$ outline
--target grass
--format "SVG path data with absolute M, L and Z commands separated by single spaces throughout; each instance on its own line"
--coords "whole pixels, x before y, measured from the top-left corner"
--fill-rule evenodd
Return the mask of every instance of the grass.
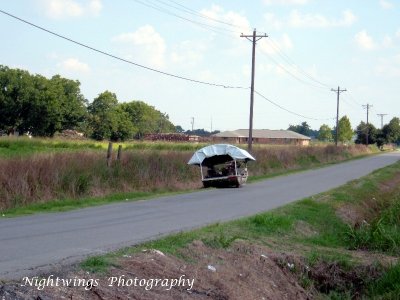
M 293 251 L 304 257 L 306 264 L 311 267 L 323 265 L 334 266 L 340 270 L 335 276 L 342 274 L 353 274 L 355 283 L 347 282 L 347 277 L 342 278 L 337 289 L 330 287 L 321 286 L 321 297 L 325 299 L 351 299 L 358 293 L 370 298 L 385 299 L 398 299 L 400 294 L 400 263 L 387 267 L 381 266 L 375 270 L 380 270 L 377 277 L 361 266 L 359 258 L 353 255 L 352 249 L 358 248 L 354 246 L 354 238 L 349 238 L 348 231 L 349 225 L 337 215 L 337 210 L 342 204 L 356 205 L 360 209 L 365 209 L 367 217 L 368 206 L 363 206 L 375 194 L 382 194 L 382 185 L 399 176 L 400 172 L 400 162 L 395 164 L 376 171 L 365 177 L 351 182 L 341 187 L 273 210 L 237 220 L 224 223 L 218 223 L 191 231 L 174 234 L 133 247 L 128 247 L 103 257 L 110 263 L 116 263 L 122 255 L 138 253 L 144 249 L 157 249 L 163 252 L 183 258 L 189 261 L 193 258 L 183 256 L 181 250 L 196 240 L 201 240 L 206 245 L 212 248 L 227 249 L 238 240 L 264 245 L 272 243 L 275 250 L 280 252 L 289 247 Z M 386 191 L 386 196 L 392 201 L 383 201 L 379 210 L 374 213 L 381 220 L 380 224 L 397 225 L 400 218 L 399 214 L 400 198 L 398 198 L 399 186 L 393 185 L 391 189 Z M 316 278 L 296 270 L 300 283 L 305 287 L 311 288 L 320 286 Z M 374 247 L 366 247 L 365 250 L 372 250 L 376 253 L 390 253 L 386 247 L 375 247 L 380 244 L 380 239 L 371 242 Z M 298 228 L 299 224 L 312 229 L 312 234 L 303 233 Z M 392 231 L 384 231 L 393 238 L 399 234 L 398 226 Z
M 56 211 L 72 209 L 76 204 L 76 208 L 125 199 L 118 196 L 121 192 L 129 197 L 130 193 L 143 193 L 154 194 L 177 191 L 188 191 L 200 188 L 199 169 L 186 164 L 194 149 L 205 146 L 186 143 L 162 143 L 136 142 L 123 144 L 124 149 L 121 161 L 114 161 L 110 168 L 106 167 L 105 156 L 107 144 L 84 141 L 63 141 L 54 139 L 0 138 L 0 149 L 8 149 L 7 157 L 0 158 L 0 209 L 0 213 L 23 214 L 44 211 Z M 335 147 L 330 145 L 309 147 L 281 146 L 255 147 L 256 163 L 249 165 L 250 173 L 250 182 L 270 177 L 321 166 L 349 159 L 349 155 L 353 157 L 360 157 L 372 151 L 364 146 L 345 146 Z
M 107 141 L 79 140 L 70 140 L 54 138 L 38 138 L 18 137 L 0 137 L 0 158 L 25 157 L 40 153 L 53 153 L 69 151 L 95 150 L 107 150 L 109 142 Z M 112 143 L 115 152 L 120 144 L 124 150 L 136 150 L 179 151 L 194 151 L 208 144 L 202 143 L 164 142 L 151 142 L 134 141 L 130 142 L 124 142 Z

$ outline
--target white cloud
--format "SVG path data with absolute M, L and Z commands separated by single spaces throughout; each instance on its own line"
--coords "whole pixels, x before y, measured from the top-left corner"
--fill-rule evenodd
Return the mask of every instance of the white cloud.
M 384 9 L 392 9 L 394 7 L 393 3 L 390 2 L 386 0 L 380 0 L 379 2 L 381 7 Z
M 260 50 L 266 53 L 267 54 L 274 54 L 280 51 L 285 50 L 289 50 L 293 48 L 293 46 L 292 42 L 290 38 L 287 34 L 283 34 L 282 37 L 275 40 L 271 40 L 271 38 L 261 39 L 258 43 Z
M 266 22 L 266 28 L 272 28 L 278 30 L 282 28 L 283 26 L 283 22 L 276 17 L 277 16 L 272 13 L 268 13 L 264 14 L 264 19 Z
M 392 46 L 393 44 L 393 40 L 390 36 L 386 35 L 383 40 L 383 47 L 388 48 Z
M 379 60 L 379 64 L 376 68 L 376 72 L 380 75 L 388 77 L 400 77 L 400 54 L 399 54 L 389 58 L 382 58 Z
M 395 35 L 396 35 L 397 38 L 400 38 L 400 29 L 398 29 Z
M 198 62 L 202 60 L 203 56 L 203 52 L 206 51 L 207 47 L 205 43 L 199 42 L 195 42 L 187 40 L 182 42 L 176 46 L 171 54 L 171 59 L 173 63 L 181 65 L 188 67 L 192 67 L 198 64 Z
M 81 17 L 87 15 L 98 15 L 102 8 L 102 4 L 101 0 L 87 0 L 83 1 L 73 0 L 41 0 L 41 4 L 44 9 L 47 16 L 54 19 L 59 19 L 71 17 Z
M 366 50 L 372 50 L 376 48 L 376 45 L 373 39 L 366 31 L 367 30 L 362 30 L 355 35 L 355 40 L 357 44 L 361 49 Z
M 229 23 L 233 25 L 243 32 L 247 32 L 251 30 L 251 27 L 249 22 L 247 18 L 236 12 L 230 11 L 225 12 L 225 10 L 221 7 L 217 5 L 213 5 L 212 4 L 211 9 L 205 9 L 199 12 L 202 14 L 214 19 L 228 23 Z M 232 33 L 236 36 L 238 35 L 234 33 Z
M 319 14 L 303 14 L 295 10 L 291 12 L 289 17 L 288 24 L 293 27 L 300 28 L 317 28 L 332 27 L 351 26 L 358 18 L 349 10 L 344 11 L 342 14 L 342 18 L 337 20 L 334 19 L 330 19 L 323 15 Z
M 304 5 L 308 3 L 310 1 L 308 0 L 264 0 L 263 2 L 267 5 Z
M 90 72 L 90 68 L 88 64 L 82 62 L 75 58 L 69 58 L 59 63 L 61 64 L 58 64 L 64 72 L 71 73 L 83 73 L 85 74 Z
M 128 53 L 129 51 L 129 57 L 135 58 L 135 61 L 139 61 L 144 60 L 148 63 L 155 67 L 163 67 L 165 64 L 165 57 L 166 47 L 164 39 L 161 36 L 151 25 L 146 25 L 139 28 L 135 32 L 131 33 L 123 33 L 113 38 L 112 37 L 112 41 L 121 43 L 129 45 Z

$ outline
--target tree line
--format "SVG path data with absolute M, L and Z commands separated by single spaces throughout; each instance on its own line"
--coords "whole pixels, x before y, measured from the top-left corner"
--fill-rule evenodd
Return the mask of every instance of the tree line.
M 378 147 L 382 147 L 385 144 L 393 143 L 400 144 L 400 119 L 397 117 L 393 117 L 388 124 L 386 124 L 380 129 L 376 128 L 373 124 L 366 124 L 365 122 L 361 121 L 359 125 L 353 130 L 349 119 L 347 116 L 343 116 L 339 121 L 338 141 L 344 143 L 354 140 L 355 144 L 377 144 Z M 298 125 L 289 125 L 288 129 L 307 136 L 316 138 L 321 141 L 330 142 L 334 141 L 336 132 L 336 127 L 331 128 L 328 124 L 322 124 L 318 130 L 312 130 L 306 121 Z
M 18 132 L 21 134 L 28 133 L 34 136 L 52 137 L 55 133 L 68 129 L 72 129 L 82 132 L 87 136 L 99 140 L 107 139 L 112 140 L 123 140 L 135 138 L 142 138 L 146 133 L 167 132 L 175 132 L 175 127 L 169 120 L 168 115 L 141 101 L 135 101 L 119 103 L 115 94 L 109 91 L 102 92 L 90 104 L 81 93 L 79 81 L 64 78 L 57 74 L 49 79 L 41 75 L 34 75 L 25 70 L 15 69 L 0 65 L 0 131 L 8 133 Z

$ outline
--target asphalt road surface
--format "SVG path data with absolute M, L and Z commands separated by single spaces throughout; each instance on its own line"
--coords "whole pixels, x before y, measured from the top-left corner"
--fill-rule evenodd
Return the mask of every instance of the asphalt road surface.
M 77 261 L 90 254 L 99 254 L 125 246 L 132 245 L 170 233 L 193 228 L 220 221 L 224 221 L 258 213 L 334 188 L 352 180 L 368 174 L 374 170 L 394 163 L 400 159 L 400 151 L 355 160 L 326 167 L 285 176 L 277 177 L 245 186 L 239 189 L 214 189 L 136 202 L 126 202 L 60 213 L 42 214 L 8 219 L 0 217 L 0 279 L 19 279 L 23 276 L 33 276 L 43 272 L 55 269 Z

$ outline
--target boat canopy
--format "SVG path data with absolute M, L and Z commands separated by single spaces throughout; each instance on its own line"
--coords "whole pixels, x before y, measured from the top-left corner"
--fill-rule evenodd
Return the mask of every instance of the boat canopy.
M 224 163 L 233 160 L 242 160 L 247 161 L 251 160 L 255 161 L 255 158 L 251 155 L 245 150 L 229 144 L 216 144 L 207 146 L 196 151 L 188 163 L 190 165 L 197 165 L 212 166 L 218 164 Z

